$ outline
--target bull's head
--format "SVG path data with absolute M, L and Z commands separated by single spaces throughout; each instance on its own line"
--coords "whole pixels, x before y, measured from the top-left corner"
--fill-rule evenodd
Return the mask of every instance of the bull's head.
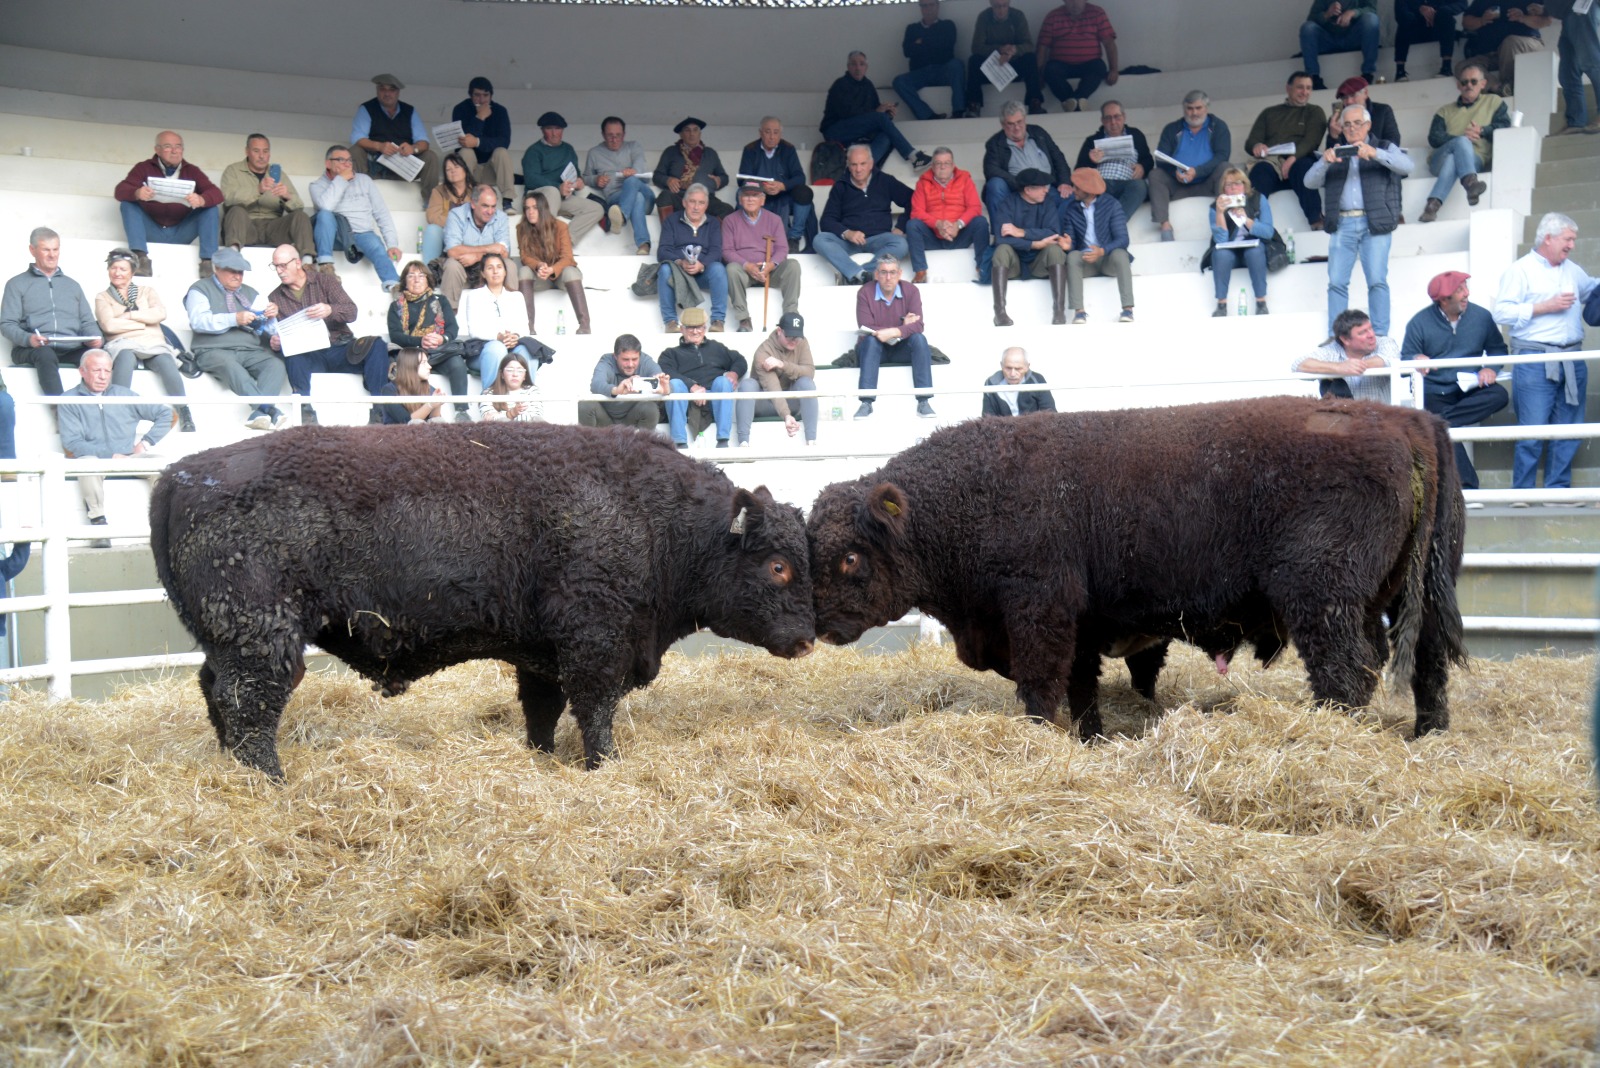
M 817 497 L 807 526 L 818 632 L 824 640 L 841 645 L 855 640 L 870 627 L 881 626 L 905 614 L 915 604 L 916 588 L 910 550 L 910 505 L 904 492 L 895 483 L 883 482 L 871 485 L 864 480 L 830 486 Z
M 752 492 L 740 488 L 733 495 L 729 511 L 720 521 L 727 573 L 704 594 L 712 602 L 705 607 L 704 621 L 721 635 L 761 646 L 776 656 L 801 657 L 813 650 L 815 632 L 809 564 L 803 519 L 797 508 L 776 502 L 764 486 Z

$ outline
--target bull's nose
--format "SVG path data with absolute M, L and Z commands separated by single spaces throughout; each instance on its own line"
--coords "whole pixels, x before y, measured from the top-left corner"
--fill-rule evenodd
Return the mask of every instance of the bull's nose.
M 792 649 L 791 655 L 796 658 L 804 657 L 810 654 L 814 648 L 814 642 L 810 640 L 801 640 L 794 645 Z

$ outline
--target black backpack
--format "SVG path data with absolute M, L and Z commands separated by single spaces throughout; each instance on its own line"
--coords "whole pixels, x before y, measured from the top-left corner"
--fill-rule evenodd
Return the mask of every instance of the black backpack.
M 842 143 L 834 141 L 821 141 L 813 148 L 809 180 L 811 184 L 831 184 L 845 181 L 849 175 L 846 166 L 846 149 Z

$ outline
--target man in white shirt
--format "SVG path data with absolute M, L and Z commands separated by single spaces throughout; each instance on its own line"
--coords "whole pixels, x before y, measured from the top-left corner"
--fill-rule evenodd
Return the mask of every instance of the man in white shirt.
M 1392 396 L 1391 376 L 1366 376 L 1366 370 L 1393 365 L 1399 358 L 1400 344 L 1390 337 L 1378 335 L 1369 316 L 1359 309 L 1345 309 L 1334 320 L 1332 336 L 1310 353 L 1291 362 L 1291 371 L 1329 376 L 1320 383 L 1321 396 L 1390 403 Z

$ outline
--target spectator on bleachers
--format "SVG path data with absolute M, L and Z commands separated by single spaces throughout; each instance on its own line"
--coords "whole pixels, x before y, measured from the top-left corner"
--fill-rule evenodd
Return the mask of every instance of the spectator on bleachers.
M 220 242 L 220 207 L 224 194 L 198 167 L 185 161 L 183 137 L 172 131 L 163 131 L 157 135 L 154 156 L 135 165 L 114 190 L 129 248 L 139 255 L 136 274 L 149 277 L 153 270 L 148 255 L 149 242 L 185 245 L 198 241 L 200 257 L 199 277 L 207 277 L 211 273 L 214 256 Z M 179 199 L 158 194 L 148 183 L 152 178 L 192 182 L 194 188 Z
M 442 396 L 441 391 L 432 385 L 429 377 L 432 371 L 427 354 L 419 349 L 406 348 L 399 351 L 394 360 L 391 380 L 382 387 L 379 395 L 397 397 Z M 419 424 L 444 422 L 444 401 L 408 401 L 375 406 L 383 425 Z M 457 421 L 467 422 L 471 419 L 464 410 L 457 413 Z
M 1546 14 L 1562 20 L 1562 28 L 1558 42 L 1558 82 L 1563 94 L 1565 127 L 1554 133 L 1567 134 L 1584 133 L 1591 134 L 1600 133 L 1600 115 L 1590 121 L 1583 81 L 1585 74 L 1596 92 L 1600 92 L 1600 9 L 1585 0 L 1586 12 L 1576 12 L 1574 0 L 1552 0 L 1544 6 Z
M 669 377 L 671 393 L 675 395 L 733 393 L 748 369 L 744 356 L 720 343 L 706 338 L 706 312 L 699 308 L 687 308 L 682 315 L 682 334 L 679 344 L 664 351 L 659 358 L 660 369 Z M 716 422 L 716 448 L 728 448 L 734 407 L 731 400 L 711 401 L 708 415 L 707 397 L 695 396 L 691 400 L 667 400 L 669 427 L 674 443 L 682 450 L 711 422 Z
M 754 287 L 766 287 L 780 291 L 782 313 L 797 312 L 801 285 L 801 268 L 789 255 L 783 224 L 775 215 L 764 209 L 765 195 L 759 183 L 750 182 L 739 189 L 738 210 L 723 219 L 721 240 L 723 260 L 727 270 L 730 308 L 739 332 L 749 332 L 754 328 L 746 293 Z
M 565 118 L 556 112 L 548 110 L 537 119 L 543 138 L 527 148 L 521 160 L 525 191 L 541 192 L 559 217 L 567 219 L 574 247 L 591 230 L 597 226 L 605 213 L 600 203 L 587 195 L 588 187 L 579 168 L 576 150 L 564 143 Z
M 1324 190 L 1324 227 L 1329 233 L 1327 314 L 1331 325 L 1348 305 L 1348 285 L 1358 256 L 1365 277 L 1373 321 L 1379 335 L 1388 336 L 1390 321 L 1390 298 L 1387 271 L 1392 234 L 1400 220 L 1402 180 L 1414 170 L 1414 161 L 1400 146 L 1387 142 L 1373 143 L 1368 137 L 1370 115 L 1363 106 L 1346 107 L 1341 115 L 1347 146 L 1327 149 L 1306 175 L 1307 187 Z
M 1457 34 L 1456 18 L 1467 9 L 1468 0 L 1395 0 L 1396 31 L 1394 40 L 1395 82 L 1404 82 L 1410 79 L 1406 67 L 1410 47 L 1414 44 L 1438 42 L 1441 67 L 1438 73 L 1440 77 L 1451 76 L 1451 66 Z
M 614 343 L 613 351 L 600 357 L 592 374 L 590 388 L 592 393 L 609 398 L 650 392 L 665 395 L 671 392 L 670 380 L 651 357 L 642 353 L 639 339 L 631 334 L 621 334 Z M 579 425 L 598 427 L 626 424 L 650 432 L 661 420 L 663 413 L 660 403 L 618 401 L 614 400 L 578 402 Z
M 1434 114 L 1428 135 L 1430 171 L 1437 177 L 1419 221 L 1425 223 L 1434 221 L 1443 203 L 1451 193 L 1453 183 L 1458 181 L 1465 191 L 1469 205 L 1476 206 L 1488 185 L 1477 176 L 1492 169 L 1494 131 L 1510 127 L 1509 107 L 1501 96 L 1485 92 L 1486 74 L 1478 64 L 1468 63 L 1457 74 L 1458 100 L 1440 107 Z
M 195 282 L 186 293 L 184 305 L 192 333 L 191 346 L 197 365 L 239 396 L 271 396 L 283 393 L 287 380 L 284 362 L 267 347 L 264 337 L 266 323 L 278 315 L 278 308 L 242 280 L 249 265 L 241 253 L 230 248 L 219 249 L 214 277 Z M 252 410 L 244 425 L 253 430 L 267 430 L 283 426 L 287 418 L 272 404 L 258 404 Z
M 306 264 L 311 262 L 315 250 L 311 220 L 293 183 L 278 164 L 271 163 L 271 143 L 264 134 L 253 133 L 247 138 L 245 159 L 231 164 L 223 171 L 220 184 L 223 209 L 221 242 L 238 250 L 246 245 L 274 246 L 284 243 L 294 244 Z
M 1055 412 L 1057 409 L 1051 392 L 1047 390 L 1022 391 L 1014 389 L 983 394 L 981 416 L 986 417 L 1006 417 L 1023 415 L 1041 411 Z M 1032 371 L 1024 348 L 1011 347 L 1004 350 L 1000 363 L 1000 369 L 984 381 L 985 386 L 1007 385 L 1011 387 L 1046 384 L 1044 377 Z
M 1320 381 L 1319 390 L 1322 397 L 1336 397 L 1390 403 L 1392 395 L 1391 379 L 1388 375 L 1366 376 L 1365 370 L 1393 365 L 1399 359 L 1399 345 L 1394 339 L 1378 334 L 1367 314 L 1359 309 L 1344 309 L 1333 322 L 1331 336 L 1310 353 L 1298 357 L 1291 364 L 1290 371 L 1330 376 Z
M 656 197 L 656 207 L 663 220 L 680 208 L 685 190 L 695 183 L 708 189 L 709 199 L 708 209 L 712 217 L 719 219 L 735 211 L 732 205 L 717 198 L 716 192 L 728 184 L 729 178 L 717 151 L 702 142 L 703 120 L 690 116 L 680 121 L 673 129 L 680 139 L 664 150 L 652 175 L 653 183 L 662 190 Z
M 1464 49 L 1465 62 L 1478 64 L 1492 74 L 1488 85 L 1501 95 L 1510 96 L 1513 91 L 1515 59 L 1517 55 L 1541 51 L 1544 47 L 1541 31 L 1553 22 L 1539 4 L 1509 6 L 1501 0 L 1473 0 L 1463 15 L 1463 26 L 1467 33 Z
M 470 201 L 474 185 L 466 160 L 458 153 L 451 153 L 443 160 L 441 181 L 430 194 L 425 213 L 425 223 L 420 253 L 423 261 L 430 264 L 441 257 L 444 251 L 445 231 L 450 211 Z
M 1044 128 L 1026 122 L 1026 109 L 1016 101 L 1008 101 L 1001 110 L 1001 129 L 989 137 L 985 144 L 983 201 L 993 222 L 998 205 L 1010 194 L 1019 191 L 1018 175 L 1025 169 L 1033 169 L 1044 172 L 1055 186 L 1058 196 L 1064 198 L 1071 195 L 1071 168 L 1062 151 Z
M 1083 291 L 1083 277 L 1108 275 L 1116 278 L 1121 309 L 1119 322 L 1132 323 L 1134 302 L 1128 232 L 1120 204 L 1108 192 L 1097 170 L 1086 168 L 1074 173 L 1074 196 L 1065 204 L 1062 214 L 1062 227 L 1070 242 L 1066 268 L 1069 301 L 1074 310 L 1073 325 L 1082 325 L 1087 321 Z
M 986 77 L 980 68 L 996 52 L 1001 63 L 1010 65 L 1024 85 L 1026 115 L 1045 115 L 1040 69 L 1025 13 L 1012 9 L 1010 0 L 989 0 L 988 7 L 979 13 L 975 21 L 972 39 L 972 51 L 967 64 L 966 118 L 981 115 Z
M 770 115 L 761 120 L 757 139 L 744 146 L 738 170 L 739 174 L 762 177 L 766 200 L 765 208 L 784 220 L 791 253 L 798 253 L 812 216 L 814 197 L 795 147 L 783 137 L 782 120 Z
M 457 152 L 470 170 L 477 183 L 493 185 L 502 195 L 504 208 L 508 214 L 514 211 L 513 194 L 515 183 L 515 172 L 510 150 L 512 128 L 507 109 L 493 100 L 494 87 L 487 77 L 477 76 L 469 80 L 469 97 L 454 106 L 450 119 L 462 125 L 461 146 Z
M 1220 117 L 1209 115 L 1209 96 L 1201 90 L 1191 90 L 1183 99 L 1183 117 L 1165 125 L 1158 141 L 1158 151 L 1185 164 L 1181 169 L 1159 160 L 1149 179 L 1149 192 L 1153 220 L 1159 225 L 1162 242 L 1176 240 L 1169 218 L 1170 202 L 1175 199 L 1216 195 L 1222 170 L 1226 167 L 1231 150 L 1231 131 Z
M 881 364 L 911 365 L 914 389 L 932 389 L 931 352 L 926 338 L 920 293 L 912 282 L 902 281 L 899 259 L 886 254 L 877 261 L 874 277 L 866 281 L 857 293 L 856 320 L 863 333 L 855 347 L 859 368 L 858 389 L 876 389 Z M 936 418 L 928 393 L 916 395 L 918 417 Z M 864 395 L 853 419 L 860 420 L 872 416 L 875 395 Z
M 424 165 L 416 178 L 424 206 L 439 180 L 441 163 L 438 154 L 431 150 L 428 130 L 412 106 L 399 100 L 399 93 L 405 87 L 394 75 L 385 73 L 371 78 L 376 88 L 376 95 L 359 106 L 353 118 L 350 141 L 353 174 L 398 180 L 400 175 L 377 161 L 386 156 L 418 157 Z
M 991 285 L 995 326 L 1010 326 L 1014 323 L 1007 313 L 1007 289 L 1010 278 L 1021 278 L 1025 271 L 1035 278 L 1049 277 L 1052 295 L 1052 323 L 1058 325 L 1066 322 L 1065 311 L 1067 296 L 1067 256 L 1073 243 L 1063 230 L 1063 202 L 1048 173 L 1029 167 L 1017 176 L 1019 190 L 1007 194 L 995 212 L 995 247 L 991 267 Z
M 1369 112 L 1371 124 L 1368 134 L 1369 139 L 1389 141 L 1396 144 L 1403 143 L 1393 107 L 1388 104 L 1371 100 L 1368 84 L 1365 79 L 1352 76 L 1339 85 L 1329 119 L 1329 132 L 1323 148 L 1332 147 L 1347 143 L 1343 135 L 1342 112 L 1345 107 L 1356 105 L 1364 106 Z
M 832 83 L 827 95 L 820 130 L 826 139 L 850 146 L 860 143 L 869 144 L 874 166 L 880 165 L 892 148 L 919 170 L 932 161 L 927 154 L 914 148 L 900 131 L 894 121 L 897 104 L 880 102 L 876 88 L 867 77 L 868 63 L 865 53 L 852 50 L 847 59 L 847 71 Z
M 278 310 L 278 319 L 268 323 L 269 343 L 274 351 L 282 351 L 277 330 L 282 321 L 304 310 L 309 319 L 322 321 L 327 328 L 330 342 L 327 347 L 284 357 L 285 370 L 294 393 L 309 398 L 312 373 L 344 373 L 361 375 L 368 395 L 377 396 L 388 381 L 389 361 L 387 347 L 374 338 L 359 363 L 348 358 L 356 339 L 351 327 L 359 314 L 355 302 L 347 295 L 337 275 L 319 272 L 307 273 L 291 245 L 281 245 L 273 251 L 272 265 L 281 282 L 267 297 Z M 302 405 L 302 422 L 317 422 L 314 410 L 309 403 Z
M 451 209 L 447 216 L 444 243 L 446 260 L 441 271 L 440 290 L 460 312 L 462 294 L 469 284 L 469 270 L 479 266 L 490 253 L 509 256 L 512 244 L 510 223 L 500 209 L 500 198 L 493 186 L 475 185 L 471 201 Z
M 1423 364 L 1433 359 L 1458 359 L 1506 355 L 1508 346 L 1488 309 L 1469 302 L 1468 273 L 1449 270 L 1433 277 L 1426 288 L 1431 304 L 1411 317 L 1401 345 L 1401 358 Z M 1507 406 L 1510 400 L 1505 387 L 1497 382 L 1498 369 L 1487 366 L 1476 368 L 1423 369 L 1421 379 L 1425 408 L 1457 428 L 1477 425 Z M 1478 489 L 1478 476 L 1463 442 L 1455 442 L 1454 453 L 1462 489 Z
M 402 288 L 388 308 L 387 323 L 389 342 L 403 349 L 418 349 L 426 355 L 433 371 L 446 377 L 453 395 L 467 395 L 469 368 L 462 345 L 458 340 L 459 327 L 449 302 L 433 288 L 433 278 L 427 266 L 421 260 L 412 260 L 401 269 Z M 458 422 L 464 412 L 458 408 Z
M 542 289 L 564 288 L 577 320 L 575 334 L 586 335 L 591 332 L 590 314 L 583 285 L 583 276 L 576 263 L 568 227 L 555 217 L 542 193 L 536 191 L 524 194 L 523 215 L 517 226 L 518 288 L 525 301 L 530 335 L 535 332 L 535 294 Z
M 517 353 L 528 363 L 530 380 L 537 375 L 538 366 L 525 338 L 530 330 L 524 301 L 505 286 L 509 273 L 505 256 L 498 252 L 488 252 L 481 258 L 483 285 L 464 291 L 457 309 L 457 320 L 460 334 L 469 354 L 477 347 L 479 380 L 493 382 L 501 361 L 509 351 Z
M 353 172 L 353 152 L 348 146 L 335 144 L 325 152 L 325 173 L 310 184 L 309 193 L 316 211 L 313 228 L 318 273 L 335 276 L 331 252 L 343 247 L 348 262 L 354 263 L 364 256 L 371 264 L 385 288 L 392 293 L 399 286 L 395 265 L 400 255 L 398 234 L 385 200 L 370 176 Z
M 1255 314 L 1268 315 L 1267 294 L 1267 247 L 1275 232 L 1270 204 L 1267 198 L 1252 187 L 1248 177 L 1241 168 L 1230 166 L 1224 171 L 1212 218 L 1212 243 L 1201 263 L 1202 272 L 1208 265 L 1213 272 L 1216 306 L 1212 317 L 1225 317 L 1227 313 L 1227 297 L 1233 269 L 1241 265 L 1247 268 L 1255 298 Z M 1222 248 L 1222 243 L 1256 241 L 1255 246 L 1244 248 Z M 1243 204 L 1234 203 L 1233 198 L 1243 197 Z
M 1587 363 L 1570 355 L 1583 347 L 1583 307 L 1600 289 L 1600 279 L 1591 276 L 1569 258 L 1577 240 L 1578 226 L 1569 216 L 1552 212 L 1539 219 L 1533 249 L 1513 263 L 1502 276 L 1492 316 L 1509 333 L 1512 354 L 1547 353 L 1551 358 L 1543 363 L 1520 364 L 1513 366 L 1513 395 L 1518 424 L 1528 426 L 1585 422 Z M 1541 457 L 1545 465 L 1544 485 L 1548 489 L 1571 487 L 1571 466 L 1582 439 L 1542 440 L 1533 439 L 1516 442 L 1513 455 L 1513 488 L 1535 488 Z
M 528 366 L 519 355 L 508 353 L 502 360 L 498 371 L 492 384 L 484 389 L 478 405 L 480 422 L 544 422 L 542 404 L 539 391 L 529 377 Z
M 160 327 L 166 318 L 166 310 L 159 294 L 153 285 L 138 286 L 134 281 L 135 256 L 130 250 L 118 248 L 107 256 L 108 287 L 95 295 L 95 313 L 104 341 L 104 349 L 113 359 L 112 383 L 119 386 L 131 387 L 134 370 L 141 362 L 158 377 L 167 396 L 185 396 L 185 390 L 172 347 Z M 176 405 L 175 410 L 180 431 L 193 432 L 196 428 L 187 405 Z
M 1320 106 L 1310 102 L 1312 87 L 1310 75 L 1298 70 L 1288 77 L 1286 102 L 1265 108 L 1257 117 L 1246 139 L 1247 152 L 1258 161 L 1249 172 L 1250 183 L 1265 198 L 1282 189 L 1292 189 L 1312 230 L 1321 229 L 1323 215 L 1320 195 L 1305 186 L 1305 175 L 1315 163 L 1328 121 L 1327 115 Z M 1270 150 L 1284 145 L 1293 145 L 1292 154 L 1269 157 Z
M 905 234 L 914 273 L 913 281 L 920 284 L 927 280 L 927 249 L 957 250 L 972 247 L 978 284 L 988 284 L 993 250 L 990 241 L 990 230 L 976 186 L 969 172 L 956 168 L 951 148 L 940 146 L 934 150 L 930 167 L 921 175 L 912 193 L 910 219 Z
M 1320 76 L 1320 54 L 1356 51 L 1362 52 L 1361 74 L 1370 83 L 1377 83 L 1376 64 L 1380 42 L 1381 24 L 1375 0 L 1311 0 L 1309 12 L 1300 29 L 1300 43 L 1306 71 L 1312 76 L 1314 90 L 1327 88 Z
M 37 375 L 41 394 L 49 396 L 61 395 L 63 388 L 58 367 L 77 364 L 86 350 L 99 348 L 102 342 L 92 306 L 79 285 L 59 270 L 60 238 L 56 232 L 46 227 L 37 227 L 30 233 L 29 250 L 34 262 L 24 271 L 8 280 L 0 300 L 0 333 L 12 344 L 11 359 L 13 366 L 33 366 Z M 84 337 L 89 340 L 53 340 Z
M 953 21 L 940 19 L 940 0 L 918 0 L 920 18 L 905 29 L 901 50 L 909 62 L 909 72 L 894 77 L 892 84 L 897 94 L 919 120 L 946 118 L 945 113 L 935 113 L 920 97 L 918 90 L 932 86 L 948 86 L 951 91 L 951 114 L 961 116 L 966 110 L 965 88 L 966 76 L 963 62 L 954 56 L 957 32 Z
M 685 188 L 682 200 L 683 211 L 675 212 L 662 223 L 658 252 L 659 264 L 657 271 L 658 303 L 666 333 L 679 332 L 680 310 L 697 307 L 705 295 L 703 289 L 710 289 L 711 332 L 722 332 L 725 326 L 728 296 L 727 270 L 722 260 L 722 224 L 707 213 L 710 196 L 706 187 L 697 182 Z
M 804 318 L 797 312 L 787 312 L 779 318 L 778 326 L 755 351 L 750 362 L 750 373 L 739 383 L 738 392 L 810 391 L 816 389 L 814 359 L 804 335 Z M 782 398 L 760 399 L 742 399 L 736 402 L 736 437 L 739 447 L 749 447 L 752 421 L 758 416 L 775 416 L 782 419 L 788 436 L 793 437 L 803 429 L 805 445 L 811 446 L 816 444 L 819 405 L 816 397 L 798 399 L 801 415 L 797 422 L 787 400 Z
M 610 231 L 615 236 L 622 236 L 624 220 L 630 224 L 637 255 L 649 255 L 648 214 L 655 202 L 644 151 L 639 142 L 625 139 L 626 124 L 620 117 L 608 116 L 601 122 L 602 142 L 587 151 L 582 176 L 586 183 L 604 197 Z
M 1109 100 L 1100 107 L 1101 127 L 1083 140 L 1076 162 L 1076 169 L 1092 167 L 1098 170 L 1106 185 L 1107 191 L 1116 198 L 1123 209 L 1125 218 L 1131 220 L 1133 213 L 1145 200 L 1148 194 L 1148 176 L 1155 165 L 1147 140 L 1142 130 L 1126 126 L 1125 110 L 1119 101 Z M 1100 139 L 1123 136 L 1132 137 L 1134 156 L 1130 158 L 1123 156 L 1110 157 L 1094 145 Z
M 1038 36 L 1037 54 L 1042 65 L 1042 79 L 1062 103 L 1064 112 L 1087 110 L 1088 100 L 1102 84 L 1115 85 L 1119 77 L 1116 33 L 1104 9 L 1086 0 L 1062 0 L 1062 4 L 1044 18 Z M 1072 78 L 1079 82 L 1074 89 Z
M 870 151 L 865 145 L 851 145 L 845 158 L 850 180 L 832 186 L 823 211 L 815 248 L 841 276 L 843 284 L 859 285 L 869 280 L 872 273 L 851 258 L 865 251 L 876 259 L 885 256 L 904 258 L 910 249 L 906 239 L 896 227 L 892 208 L 910 211 L 912 190 L 895 178 L 875 169 Z
M 133 405 L 64 405 L 59 409 L 58 422 L 62 449 L 68 456 L 80 458 L 118 459 L 145 454 L 171 430 L 174 420 L 173 409 L 161 404 L 149 403 Z M 138 396 L 132 389 L 112 384 L 112 359 L 100 348 L 89 348 L 79 362 L 80 383 L 64 395 L 71 397 L 123 397 Z M 78 476 L 79 487 L 90 525 L 108 526 L 104 503 L 104 475 L 83 474 Z M 96 539 L 90 543 L 93 548 L 110 548 L 110 540 Z M 142 435 L 137 434 L 140 422 L 148 422 L 151 427 Z

